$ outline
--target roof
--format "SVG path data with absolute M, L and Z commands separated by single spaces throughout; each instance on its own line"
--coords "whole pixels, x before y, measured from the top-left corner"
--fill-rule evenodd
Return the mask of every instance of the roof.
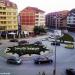
M 70 11 L 69 12 L 68 16 L 75 16 L 75 9 L 73 9 Z
M 0 3 L 2 3 L 7 7 L 17 8 L 17 5 L 14 3 L 8 0 L 0 0 Z
M 31 9 L 35 11 L 36 12 L 40 12 L 44 13 L 46 12 L 35 7 L 27 7 L 25 8 L 20 12 L 27 10 L 25 9 Z

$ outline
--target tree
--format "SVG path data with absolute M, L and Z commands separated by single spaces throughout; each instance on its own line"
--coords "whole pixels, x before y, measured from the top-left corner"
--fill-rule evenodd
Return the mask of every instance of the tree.
M 45 31 L 44 27 L 40 26 L 35 26 L 34 29 L 34 34 L 37 35 L 44 33 L 46 33 L 46 29 Z

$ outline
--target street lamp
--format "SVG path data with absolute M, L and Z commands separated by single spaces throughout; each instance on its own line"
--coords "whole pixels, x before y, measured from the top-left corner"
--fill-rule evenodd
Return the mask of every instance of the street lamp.
M 55 53 L 54 51 L 55 55 L 54 53 L 55 57 L 54 55 L 55 59 L 54 66 L 53 75 L 56 75 L 56 47 L 57 37 L 54 31 L 55 44 Z M 55 22 L 55 28 L 57 31 L 57 16 L 54 16 Z

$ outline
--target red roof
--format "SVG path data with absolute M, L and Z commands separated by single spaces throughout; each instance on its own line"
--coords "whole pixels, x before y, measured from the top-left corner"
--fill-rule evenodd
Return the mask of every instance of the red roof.
M 27 9 L 31 9 L 35 11 L 36 12 L 40 12 L 44 13 L 46 12 L 35 7 L 26 7 L 26 8 L 21 11 L 21 12 L 26 10 Z

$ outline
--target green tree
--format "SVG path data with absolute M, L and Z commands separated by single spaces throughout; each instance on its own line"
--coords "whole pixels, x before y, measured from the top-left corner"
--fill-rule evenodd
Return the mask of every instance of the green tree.
M 44 27 L 40 26 L 35 26 L 34 29 L 34 34 L 37 35 L 44 33 L 46 33 L 46 29 L 45 31 Z

